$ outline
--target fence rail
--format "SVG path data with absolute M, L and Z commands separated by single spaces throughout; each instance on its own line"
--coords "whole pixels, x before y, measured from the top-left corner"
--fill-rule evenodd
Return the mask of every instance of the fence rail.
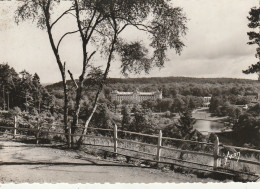
M 17 131 L 28 131 L 33 132 L 36 138 L 37 145 L 39 141 L 39 133 L 55 134 L 59 135 L 68 136 L 69 140 L 73 136 L 83 136 L 88 138 L 99 139 L 104 139 L 108 140 L 113 141 L 113 146 L 95 145 L 93 146 L 113 147 L 113 154 L 120 154 L 117 150 L 124 150 L 138 153 L 154 157 L 156 162 L 166 163 L 160 159 L 166 159 L 174 161 L 196 165 L 203 166 L 207 167 L 212 169 L 212 171 L 217 171 L 219 167 L 219 163 L 221 159 L 226 159 L 227 157 L 219 154 L 220 148 L 233 148 L 239 150 L 260 153 L 260 150 L 219 144 L 217 135 L 214 143 L 206 142 L 202 142 L 191 140 L 182 139 L 166 137 L 163 136 L 161 129 L 158 135 L 153 135 L 128 131 L 118 130 L 117 125 L 114 126 L 114 129 L 106 129 L 100 128 L 88 127 L 89 130 L 95 130 L 100 131 L 111 132 L 111 137 L 104 136 L 90 135 L 88 134 L 86 135 L 71 133 L 71 129 L 72 128 L 68 127 L 68 133 L 49 131 L 53 127 L 66 127 L 61 124 L 53 124 L 43 123 L 41 128 L 38 124 L 35 126 L 25 121 L 22 122 L 30 126 L 35 128 L 23 128 L 19 127 L 18 120 L 15 116 L 13 127 L 0 126 L 0 130 L 1 129 L 11 130 L 14 138 L 18 135 Z M 176 151 L 177 152 L 191 154 L 213 158 L 213 165 L 209 165 L 197 162 L 163 156 L 162 154 L 162 150 Z M 202 145 L 213 146 L 213 153 L 209 153 L 198 151 L 186 150 L 178 148 L 174 148 L 170 146 L 163 145 L 163 141 L 176 141 L 184 143 L 190 143 Z M 118 137 L 118 133 L 122 133 L 126 134 L 152 138 L 157 140 L 157 144 L 151 144 L 143 142 L 125 139 Z M 122 143 L 129 143 L 138 145 L 151 147 L 155 149 L 155 153 L 144 152 L 139 150 L 135 150 L 124 147 L 118 146 Z M 240 158 L 239 162 L 241 162 L 260 166 L 260 162 Z M 236 158 L 229 158 L 230 161 L 238 161 Z M 71 147 L 71 140 L 68 141 L 68 146 Z M 78 125 L 77 128 L 84 128 L 86 127 Z M 50 129 L 44 130 L 42 129 L 46 127 Z M 185 167 L 185 165 L 181 164 L 179 166 Z M 0 134 L 4 134 L 6 132 L 0 132 Z M 82 144 L 85 145 L 91 145 L 89 144 Z M 201 169 L 200 167 L 195 169 Z M 189 168 L 194 168 L 193 166 Z
M 211 154 L 210 154 L 202 152 L 193 151 L 187 150 L 183 150 L 170 147 L 164 146 L 163 146 L 160 148 L 165 149 L 175 151 L 186 153 L 189 153 L 199 155 L 212 157 L 215 155 Z
M 232 146 L 230 145 L 225 145 L 221 144 L 220 146 L 228 148 L 232 148 L 244 151 L 249 151 L 253 152 L 260 153 L 260 150 L 247 148 L 243 147 Z
M 176 141 L 186 142 L 200 144 L 211 145 L 215 145 L 213 143 L 205 142 L 194 141 L 190 140 L 181 139 L 166 137 L 162 137 L 162 139 Z

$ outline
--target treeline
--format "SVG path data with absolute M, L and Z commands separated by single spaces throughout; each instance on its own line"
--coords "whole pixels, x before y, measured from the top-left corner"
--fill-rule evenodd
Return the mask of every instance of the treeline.
M 141 84 L 135 83 L 131 84 L 119 83 L 111 84 L 107 84 L 104 91 L 107 96 L 111 91 L 115 90 L 122 91 L 133 91 L 138 88 L 140 92 L 141 91 L 145 91 L 149 92 L 150 91 L 161 90 L 164 98 L 170 98 L 174 97 L 178 95 L 187 96 L 195 96 L 200 97 L 214 95 L 212 96 L 229 95 L 251 95 L 255 94 L 260 91 L 260 83 L 245 84 L 241 83 L 242 84 L 230 83 L 214 83 L 216 84 L 208 83 L 198 83 L 194 82 L 171 83 L 163 84 L 165 83 L 151 84 L 149 83 L 145 84 Z
M 203 96 L 212 96 L 210 108 L 210 112 L 220 116 L 229 116 L 231 124 L 232 122 L 239 142 L 255 146 L 260 146 L 259 139 L 260 107 L 259 103 L 245 111 L 235 105 L 240 105 L 249 104 L 250 98 L 246 95 L 253 95 L 257 94 L 260 88 L 260 83 L 249 80 L 225 79 L 169 78 L 151 78 L 147 79 L 139 78 L 137 79 L 109 79 L 104 88 L 100 98 L 98 108 L 91 121 L 91 126 L 107 128 L 113 127 L 113 122 L 115 122 L 125 130 L 131 130 L 136 132 L 157 133 L 159 129 L 163 129 L 167 136 L 183 138 L 185 135 L 186 131 L 182 129 L 187 127 L 190 134 L 194 134 L 192 128 L 193 123 L 190 113 L 183 114 L 182 122 L 172 123 L 172 112 L 184 112 L 199 107 L 203 102 Z M 45 87 L 41 84 L 39 76 L 36 74 L 32 75 L 25 70 L 19 73 L 7 64 L 0 64 L 0 106 L 2 110 L 14 109 L 18 108 L 20 112 L 28 112 L 23 116 L 27 116 L 28 120 L 33 120 L 38 121 L 39 116 L 44 120 L 49 119 L 50 122 L 62 120 L 63 102 L 63 93 L 61 83 L 58 83 Z M 141 91 L 149 91 L 162 90 L 163 95 L 163 99 L 151 100 L 146 100 L 141 103 L 141 109 L 136 106 L 126 110 L 127 106 L 123 106 L 122 113 L 122 118 L 112 112 L 118 107 L 116 103 L 111 101 L 110 93 L 114 90 L 125 91 L 133 91 L 138 88 Z M 81 104 L 80 121 L 84 121 L 86 117 L 90 114 L 93 101 L 95 96 L 94 93 L 97 88 L 94 81 L 86 79 L 83 98 Z M 68 81 L 69 91 L 69 121 L 74 112 L 72 112 L 75 100 L 75 85 L 70 81 Z M 157 117 L 151 112 L 167 112 L 163 116 Z M 127 105 L 129 102 L 123 100 L 123 105 Z M 134 116 L 129 116 L 131 111 Z
M 247 104 L 251 101 L 245 97 L 238 96 L 239 101 L 234 101 L 234 98 L 231 96 L 212 96 L 211 103 L 209 108 L 210 112 L 217 116 L 227 116 L 230 124 L 234 126 L 231 128 L 235 131 L 232 134 L 236 140 L 237 144 L 242 146 L 254 148 L 256 147 L 259 148 L 260 144 L 259 137 L 260 139 L 260 104 L 259 102 L 254 105 L 251 105 L 247 107 L 241 108 L 243 107 L 237 105 L 243 104 Z
M 225 84 L 229 83 L 244 84 L 253 84 L 258 82 L 255 80 L 244 79 L 228 78 L 203 78 L 183 77 L 144 77 L 142 78 L 109 78 L 107 81 L 107 83 L 111 84 L 122 83 L 129 84 L 133 83 L 140 84 L 148 84 L 146 83 L 156 84 L 161 83 L 159 84 L 170 83 L 183 83 L 181 82 L 188 83 L 202 83 L 200 84 L 206 83 L 215 84 L 220 83 Z
M 245 96 L 239 96 L 231 95 L 227 96 L 222 95 L 218 96 L 213 96 L 208 110 L 216 116 L 228 116 L 237 119 L 239 114 L 241 114 L 242 110 L 247 108 L 245 106 L 251 102 L 251 100 L 249 97 Z M 244 109 L 243 107 L 244 105 Z
M 237 79 L 227 78 L 198 78 L 176 77 L 166 77 L 164 78 L 132 78 L 126 79 L 110 78 L 106 81 L 106 85 L 104 88 L 104 93 L 107 97 L 113 90 L 124 91 L 133 91 L 137 89 L 148 92 L 150 91 L 161 90 L 164 98 L 169 98 L 177 96 L 175 95 L 190 96 L 197 96 L 199 97 L 213 95 L 248 95 L 255 94 L 260 91 L 260 83 L 254 80 Z M 63 83 L 59 82 L 54 84 L 47 86 L 48 89 L 53 90 L 62 90 L 62 84 Z M 69 81 L 68 82 L 69 85 L 73 85 L 73 82 Z M 84 85 L 88 85 L 88 81 L 86 81 Z
M 178 83 L 177 79 L 171 82 L 170 82 L 172 78 L 158 78 L 158 80 L 154 80 L 157 78 L 150 78 L 120 79 L 114 79 L 110 78 L 106 83 L 103 91 L 105 96 L 109 99 L 110 98 L 110 94 L 113 90 L 124 91 L 135 91 L 138 87 L 139 91 L 149 92 L 150 91 L 161 90 L 163 94 L 163 98 L 170 98 L 178 96 L 176 95 L 189 96 L 195 96 L 200 97 L 212 95 L 214 96 L 227 95 L 225 96 L 234 95 L 232 96 L 240 95 L 244 96 L 257 94 L 260 90 L 260 83 L 256 81 L 252 80 L 234 79 L 209 79 L 187 78 L 181 78 L 185 80 Z M 62 91 L 62 84 L 63 83 L 59 82 L 54 84 L 46 86 L 50 91 Z M 68 85 L 73 86 L 73 82 L 68 80 Z M 88 86 L 88 81 L 86 81 L 84 86 Z M 163 81 L 165 82 L 158 82 Z
M 165 78 L 144 78 L 122 79 L 109 78 L 103 89 L 103 93 L 100 99 L 104 102 L 110 103 L 109 107 L 116 109 L 117 103 L 111 101 L 111 93 L 113 90 L 124 91 L 135 91 L 136 89 L 147 92 L 152 91 L 161 90 L 164 98 L 161 100 L 153 101 L 149 100 L 142 103 L 143 106 L 151 109 L 155 112 L 163 112 L 167 111 L 174 112 L 178 112 L 185 107 L 192 109 L 202 106 L 204 96 L 212 96 L 212 105 L 210 108 L 211 112 L 221 116 L 225 116 L 226 109 L 220 107 L 231 105 L 244 105 L 250 103 L 250 98 L 246 95 L 256 95 L 260 90 L 260 83 L 256 81 L 251 80 L 220 78 L 212 79 L 177 77 L 167 77 Z M 85 83 L 84 97 L 83 102 L 92 101 L 92 94 L 95 89 L 95 85 L 90 86 L 91 82 L 87 79 Z M 55 83 L 55 84 L 47 86 L 48 90 L 55 95 L 56 98 L 62 100 L 63 95 L 62 90 L 62 83 Z M 73 90 L 73 82 L 68 81 L 68 84 L 72 89 L 70 93 L 74 94 L 75 90 Z M 129 102 L 122 102 L 126 104 Z
M 156 133 L 159 128 L 163 128 L 164 132 L 173 137 L 183 137 L 180 133 L 179 127 L 172 123 L 172 113 L 178 112 L 182 112 L 187 109 L 191 110 L 202 105 L 204 96 L 212 96 L 210 108 L 210 112 L 217 116 L 227 116 L 229 120 L 234 126 L 235 134 L 241 145 L 248 144 L 252 147 L 259 146 L 259 127 L 260 117 L 254 115 L 252 108 L 248 110 L 243 109 L 240 105 L 245 105 L 251 102 L 251 98 L 247 95 L 256 95 L 260 90 L 260 83 L 256 81 L 239 79 L 209 79 L 187 78 L 145 78 L 123 79 L 108 79 L 104 87 L 102 95 L 100 99 L 100 105 L 90 125 L 102 127 L 112 127 L 112 120 L 116 121 L 118 125 L 122 125 L 123 128 L 138 132 Z M 129 102 L 125 100 L 122 102 L 123 108 L 122 113 L 127 115 L 123 116 L 122 120 L 111 112 L 119 112 L 117 108 L 119 104 L 111 101 L 110 93 L 114 90 L 123 91 L 133 91 L 137 89 L 148 92 L 158 90 L 162 90 L 163 95 L 163 99 L 153 100 L 148 100 L 141 102 L 142 110 L 131 108 L 127 111 L 132 113 L 133 117 L 128 117 L 127 113 L 124 106 L 130 103 L 135 104 L 139 104 L 136 102 Z M 82 110 L 80 118 L 84 119 L 89 112 L 93 98 L 93 92 L 96 86 L 89 87 L 91 83 L 87 80 L 85 83 L 84 96 L 82 103 Z M 58 100 L 62 101 L 62 91 L 61 82 L 47 87 L 56 97 Z M 166 112 L 164 117 L 156 117 L 150 112 Z M 70 94 L 74 94 L 73 83 L 68 81 L 70 88 Z M 73 102 L 69 104 L 73 107 Z
M 141 103 L 142 107 L 146 109 L 150 109 L 154 112 L 166 112 L 168 111 L 173 113 L 176 112 L 180 112 L 186 109 L 192 109 L 190 110 L 200 107 L 203 103 L 203 99 L 202 97 L 190 96 L 184 96 L 178 95 L 172 98 L 157 99 L 156 101 L 152 100 L 146 100 Z
M 5 110 L 13 109 L 14 107 L 18 107 L 21 111 L 30 112 L 36 111 L 40 112 L 48 110 L 48 111 L 52 108 L 53 104 L 54 98 L 48 91 L 40 82 L 40 79 L 36 72 L 34 75 L 32 75 L 24 70 L 18 74 L 12 67 L 5 63 L 1 63 L 0 66 L 0 87 L 1 91 L 0 100 L 0 109 Z

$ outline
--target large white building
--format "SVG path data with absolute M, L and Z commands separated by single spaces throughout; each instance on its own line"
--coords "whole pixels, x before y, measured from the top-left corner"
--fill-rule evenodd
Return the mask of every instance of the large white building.
M 121 103 L 124 100 L 136 100 L 137 102 L 141 102 L 145 100 L 151 99 L 154 100 L 158 99 L 162 99 L 162 92 L 157 90 L 158 91 L 150 92 L 140 92 L 137 90 L 133 92 L 120 92 L 116 90 L 111 93 L 111 100 L 113 101 L 117 101 Z
M 205 96 L 207 97 L 203 97 L 203 107 L 209 107 L 211 100 L 212 97 L 210 96 Z

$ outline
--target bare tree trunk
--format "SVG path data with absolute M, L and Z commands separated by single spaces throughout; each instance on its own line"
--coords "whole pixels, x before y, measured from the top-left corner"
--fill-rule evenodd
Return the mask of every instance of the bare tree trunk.
M 76 93 L 76 101 L 74 110 L 73 121 L 71 126 L 71 130 L 72 134 L 74 134 L 77 126 L 78 124 L 79 115 L 80 111 L 82 96 L 83 85 L 85 74 L 86 76 L 86 66 L 90 60 L 91 58 L 95 53 L 95 50 L 90 56 L 88 59 L 86 55 L 84 58 L 85 62 L 83 62 L 83 68 L 81 76 L 79 78 L 79 83 L 77 87 L 78 87 Z M 73 136 L 71 136 L 71 140 L 73 144 L 74 143 Z M 72 79 L 74 80 L 73 77 Z
M 97 51 L 92 52 L 92 53 L 88 58 L 87 50 L 87 46 L 91 36 L 95 29 L 99 21 L 100 15 L 97 18 L 94 23 L 93 27 L 91 27 L 91 25 L 94 20 L 96 13 L 94 10 L 91 20 L 89 21 L 89 25 L 87 29 L 86 28 L 86 32 L 84 35 L 83 29 L 81 25 L 79 7 L 78 2 L 79 1 L 75 0 L 75 10 L 76 14 L 77 24 L 80 34 L 82 42 L 82 47 L 83 63 L 82 72 L 79 78 L 78 83 L 76 94 L 76 99 L 74 111 L 73 120 L 71 127 L 71 133 L 74 134 L 77 126 L 78 124 L 79 115 L 80 111 L 80 105 L 82 98 L 82 96 L 83 84 L 86 73 L 87 66 L 89 62 L 92 57 L 96 52 Z M 71 140 L 73 144 L 74 143 L 73 136 L 71 136 Z M 73 79 L 74 81 L 72 74 L 70 73 L 72 81 Z M 87 32 L 89 31 L 90 33 Z M 74 80 L 75 83 L 76 85 L 76 83 Z
M 68 132 L 68 92 L 66 80 L 66 76 L 64 72 L 62 72 L 63 83 L 64 97 L 64 121 L 63 119 L 65 128 L 65 134 L 69 133 Z M 65 70 L 65 66 L 64 64 L 64 68 Z M 69 138 L 67 137 L 66 137 L 67 139 Z
M 7 109 L 9 112 L 9 92 L 7 92 Z
M 77 89 L 76 100 L 75 107 L 74 111 L 73 120 L 71 127 L 71 133 L 74 134 L 77 126 L 78 125 L 78 121 L 80 109 L 80 104 L 82 96 L 81 93 L 82 95 L 82 88 L 81 86 Z M 73 135 L 72 137 L 71 135 L 71 141 L 73 145 L 74 142 Z
M 78 119 L 80 110 L 80 106 L 82 95 L 83 81 L 85 76 L 87 60 L 86 45 L 87 45 L 86 42 L 84 34 L 82 29 L 81 24 L 79 13 L 79 9 L 78 2 L 79 1 L 75 0 L 75 10 L 76 14 L 77 24 L 80 34 L 82 42 L 82 47 L 83 63 L 82 72 L 79 78 L 79 82 L 76 93 L 76 101 L 74 110 L 73 121 L 71 127 L 71 133 L 74 134 L 77 126 L 78 124 Z M 71 136 L 71 140 L 72 144 L 74 143 L 73 136 Z M 73 79 L 72 74 L 71 75 L 71 79 Z
M 6 108 L 5 95 L 5 86 L 3 84 L 3 102 L 4 100 L 3 105 L 3 110 L 7 109 Z
M 85 123 L 84 128 L 82 132 L 82 135 L 86 135 L 89 124 L 96 110 L 97 106 L 97 104 L 99 97 L 102 87 L 103 86 L 101 86 L 96 94 L 96 95 L 93 107 L 89 116 Z M 78 147 L 80 147 L 83 142 L 83 138 L 84 140 L 83 136 L 80 136 L 79 140 L 77 142 Z
M 47 31 L 48 33 L 50 43 L 56 59 L 57 63 L 59 67 L 62 78 L 63 89 L 64 93 L 64 110 L 63 114 L 64 118 L 65 134 L 69 133 L 68 132 L 68 92 L 66 80 L 66 73 L 65 71 L 66 67 L 64 62 L 64 66 L 61 61 L 57 47 L 55 45 L 52 34 L 50 22 L 49 4 L 50 3 L 48 0 L 48 5 L 45 7 L 43 7 L 44 15 L 45 13 Z M 66 137 L 68 140 L 67 134 Z
M 115 27 L 115 31 L 113 39 L 111 44 L 111 48 L 110 50 L 108 59 L 107 64 L 106 71 L 105 69 L 104 75 L 101 81 L 100 82 L 99 88 L 96 94 L 96 95 L 93 107 L 91 112 L 87 120 L 86 120 L 84 128 L 82 132 L 82 135 L 86 135 L 87 131 L 87 129 L 92 118 L 96 110 L 98 103 L 97 105 L 99 98 L 100 94 L 103 88 L 105 80 L 106 80 L 110 67 L 114 50 L 115 49 L 115 45 L 117 37 L 117 33 L 116 26 Z M 83 142 L 84 137 L 82 136 L 80 136 L 79 140 L 77 142 L 78 147 L 80 147 L 80 146 Z
M 26 112 L 28 112 L 28 108 L 27 97 L 28 93 L 27 95 L 27 89 L 26 92 L 26 102 L 25 109 L 26 107 Z
M 41 110 L 41 101 L 39 97 L 38 102 L 38 111 L 40 114 Z

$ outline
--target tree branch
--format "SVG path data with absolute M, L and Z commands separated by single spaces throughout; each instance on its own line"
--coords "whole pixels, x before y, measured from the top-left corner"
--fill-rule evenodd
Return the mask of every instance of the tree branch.
M 126 24 L 118 31 L 118 35 L 119 34 L 130 24 Z
M 113 55 L 113 54 L 115 47 L 116 42 L 118 35 L 117 24 L 115 19 L 113 19 L 114 25 L 114 33 L 115 31 L 113 38 L 112 43 L 111 41 L 111 46 L 108 59 L 107 61 L 107 65 L 105 71 L 103 75 L 103 77 L 100 82 L 99 85 L 98 91 L 97 91 L 94 102 L 93 107 L 89 116 L 85 123 L 85 127 L 82 132 L 82 135 L 86 135 L 87 129 L 90 122 L 96 110 L 101 91 L 102 91 L 104 83 L 107 77 L 108 73 L 110 69 L 111 62 Z M 82 144 L 83 140 L 84 137 L 82 136 L 81 135 L 77 142 L 78 146 L 80 146 Z
M 110 36 L 96 29 L 95 30 L 95 31 L 104 36 L 105 36 L 109 38 Z
M 66 13 L 69 14 L 75 17 L 76 19 L 76 15 L 70 12 Z
M 81 86 L 81 82 L 83 82 L 85 76 L 86 68 L 88 64 L 88 63 L 92 57 L 96 52 L 97 51 L 93 51 L 90 56 L 89 56 L 85 62 L 83 62 L 83 67 L 81 76 L 79 78 L 79 82 Z
M 95 9 L 92 16 L 90 20 L 86 31 L 85 32 L 84 38 L 85 37 L 86 38 L 88 32 L 91 26 L 91 25 L 96 13 L 96 9 Z
M 70 34 L 73 34 L 79 32 L 79 30 L 75 30 L 77 31 L 68 32 L 63 35 L 60 39 L 56 48 L 57 48 L 58 51 L 60 44 L 64 37 Z
M 80 34 L 83 41 L 83 45 L 85 42 L 85 40 L 83 31 L 81 25 L 79 13 L 79 8 L 78 1 L 76 0 L 74 0 L 75 4 L 75 8 L 76 14 L 77 23 Z
M 76 30 L 74 31 L 65 33 L 60 39 L 57 46 L 57 51 L 59 48 L 59 46 L 64 37 L 70 34 L 73 34 L 78 32 L 81 30 Z M 83 29 L 85 29 L 84 27 Z
M 66 62 L 64 62 L 63 67 L 63 71 L 65 74 L 66 68 Z
M 76 87 L 77 89 L 78 87 L 78 85 L 74 79 L 73 75 L 70 71 L 69 69 L 68 72 L 72 81 L 73 81 Z
M 103 18 L 99 20 L 99 19 L 101 16 L 101 15 L 100 13 L 96 20 L 95 24 L 91 27 L 91 31 L 90 32 L 88 35 L 88 38 L 86 35 L 85 37 L 87 37 L 86 40 L 86 45 L 88 43 L 94 31 L 97 26 L 104 18 Z M 87 33 L 85 34 L 87 35 Z
M 109 17 L 107 18 L 109 19 L 107 19 L 114 30 L 115 30 L 114 26 Z
M 153 28 L 140 23 L 135 23 L 125 18 L 121 17 L 118 17 L 118 16 L 114 19 L 120 19 L 125 21 L 128 22 L 126 25 L 131 25 L 135 27 L 139 30 L 146 31 L 147 32 L 151 32 L 150 28 L 151 29 L 153 29 Z M 142 27 L 144 28 L 140 28 L 140 26 Z
M 53 26 L 65 15 L 69 13 L 69 11 L 74 10 L 76 10 L 71 8 L 69 9 L 64 12 L 63 11 L 63 15 L 62 13 L 51 25 L 50 28 L 52 29 Z M 72 12 L 71 14 L 73 15 Z M 74 14 L 74 16 L 75 16 L 75 15 Z
M 96 52 L 97 51 L 93 51 L 87 60 L 88 63 L 92 57 Z

